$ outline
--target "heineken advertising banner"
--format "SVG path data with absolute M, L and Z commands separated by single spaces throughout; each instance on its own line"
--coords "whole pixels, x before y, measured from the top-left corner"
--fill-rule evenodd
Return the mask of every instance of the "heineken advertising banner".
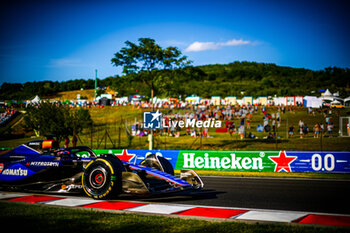
M 148 155 L 153 153 L 168 159 L 175 169 L 212 170 L 235 171 L 253 171 L 276 172 L 316 172 L 339 173 L 350 173 L 350 151 L 259 151 L 214 151 L 170 150 L 153 150 L 113 149 L 109 150 L 103 149 L 94 150 L 96 154 L 110 153 L 115 155 L 122 160 L 132 163 L 139 164 Z

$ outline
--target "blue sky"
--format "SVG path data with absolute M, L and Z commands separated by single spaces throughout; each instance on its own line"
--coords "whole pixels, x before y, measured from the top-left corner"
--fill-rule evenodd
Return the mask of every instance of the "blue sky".
M 254 61 L 301 68 L 320 70 L 330 66 L 350 67 L 350 57 L 349 34 L 350 22 L 345 1 L 257 1 L 253 0 L 227 1 L 131 1 L 97 1 L 89 0 L 81 1 L 49 0 L 43 1 L 15 0 L 0 4 L 0 82 L 20 82 L 49 80 L 58 81 L 94 78 L 94 70 L 98 68 L 98 77 L 103 78 L 121 73 L 121 68 L 113 67 L 110 61 L 114 54 L 122 48 L 127 40 L 135 42 L 141 37 L 150 37 L 163 47 L 176 46 L 196 65 L 215 64 L 225 64 L 237 61 Z

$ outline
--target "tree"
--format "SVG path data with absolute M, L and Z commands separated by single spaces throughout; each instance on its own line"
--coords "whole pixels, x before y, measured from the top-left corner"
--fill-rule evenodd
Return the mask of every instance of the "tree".
M 44 102 L 37 106 L 32 106 L 28 107 L 24 119 L 26 127 L 38 131 L 42 135 L 54 134 L 59 142 L 66 137 L 81 133 L 83 129 L 91 125 L 92 122 L 90 114 L 88 110 L 81 108 L 75 110 L 68 107 L 62 107 L 52 104 Z
M 129 41 L 125 42 L 126 46 L 116 53 L 114 57 L 111 61 L 114 66 L 123 66 L 123 73 L 130 76 L 141 79 L 151 90 L 151 98 L 153 98 L 155 89 L 164 87 L 164 84 L 172 81 L 171 78 L 173 77 L 169 71 L 173 71 L 174 69 L 183 68 L 191 63 L 186 56 L 182 56 L 182 53 L 175 47 L 168 47 L 164 49 L 157 44 L 156 44 L 154 39 L 146 38 L 138 38 L 139 44 L 135 44 Z
M 118 52 L 114 54 L 116 56 L 110 60 L 114 66 L 123 66 L 123 73 L 130 77 L 139 78 L 151 89 L 151 99 L 153 100 L 155 89 L 163 89 L 167 87 L 166 84 L 172 81 L 174 77 L 173 70 L 184 67 L 190 64 L 192 61 L 188 61 L 186 56 L 182 56 L 181 52 L 175 47 L 168 47 L 164 49 L 157 44 L 156 44 L 154 39 L 146 38 L 138 38 L 139 44 L 135 44 L 129 41 L 124 42 L 127 45 Z M 153 150 L 153 129 L 151 132 L 151 138 L 149 148 Z M 153 101 L 152 103 L 152 108 L 154 111 Z

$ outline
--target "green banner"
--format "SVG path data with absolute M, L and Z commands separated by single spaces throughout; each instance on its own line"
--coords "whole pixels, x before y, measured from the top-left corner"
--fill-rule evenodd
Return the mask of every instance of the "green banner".
M 123 150 L 124 149 L 93 149 L 93 150 L 97 155 L 104 154 L 122 154 Z
M 208 170 L 216 170 L 239 171 L 269 171 L 273 172 L 275 168 L 275 163 L 268 157 L 272 156 L 274 157 L 279 155 L 279 151 L 265 151 L 263 152 L 255 151 L 192 151 L 180 151 L 179 154 L 176 165 L 176 169 L 185 169 Z
M 248 171 L 257 172 L 261 171 L 268 172 L 314 172 L 337 173 L 350 173 L 350 152 L 348 151 L 261 151 L 205 151 L 183 150 L 151 150 L 123 149 L 97 149 L 93 151 L 97 154 L 113 154 L 123 161 L 135 164 L 139 164 L 142 161 L 150 154 L 155 154 L 158 156 L 162 156 L 167 159 L 175 169 L 211 170 L 226 171 Z M 83 156 L 89 156 L 81 154 Z

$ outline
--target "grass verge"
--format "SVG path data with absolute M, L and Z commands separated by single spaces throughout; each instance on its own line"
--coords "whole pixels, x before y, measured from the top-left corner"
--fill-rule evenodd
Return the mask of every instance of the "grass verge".
M 332 111 L 332 115 L 327 115 L 334 123 L 335 128 L 331 134 L 326 133 L 321 137 L 314 139 L 313 128 L 316 123 L 325 123 L 325 118 L 322 112 L 314 111 L 316 114 L 308 114 L 306 108 L 295 108 L 294 112 L 281 113 L 281 124 L 277 131 L 278 140 L 270 139 L 263 139 L 269 134 L 264 132 L 257 132 L 256 128 L 259 124 L 263 124 L 263 113 L 259 110 L 254 114 L 250 124 L 252 128 L 246 130 L 247 135 L 250 132 L 257 136 L 256 140 L 247 138 L 241 141 L 239 134 L 217 133 L 215 128 L 209 128 L 209 138 L 194 138 L 186 134 L 186 128 L 180 130 L 180 137 L 174 137 L 156 134 L 155 139 L 155 149 L 192 150 L 234 150 L 257 151 L 283 150 L 298 151 L 350 151 L 350 137 L 339 137 L 339 117 L 349 115 L 349 109 L 344 109 L 337 111 Z M 97 149 L 106 148 L 110 149 L 114 148 L 133 149 L 147 149 L 149 144 L 147 137 L 127 136 L 125 128 L 131 129 L 131 125 L 143 121 L 143 112 L 151 109 L 140 109 L 130 106 L 121 106 L 117 107 L 107 106 L 103 108 L 96 107 L 88 108 L 94 123 L 93 127 L 89 127 L 83 130 L 79 135 L 78 146 L 89 146 Z M 29 138 L 23 138 L 24 135 L 29 136 L 34 134 L 34 132 L 24 130 L 24 122 L 15 126 L 17 127 L 0 128 L 0 147 L 15 147 L 26 141 L 36 140 Z M 309 126 L 310 132 L 301 139 L 299 133 L 299 119 Z M 190 109 L 182 110 L 175 109 L 175 110 L 164 109 L 160 111 L 165 115 L 169 115 L 179 113 L 180 115 L 192 112 Z M 293 138 L 288 138 L 288 128 L 293 125 L 295 129 Z M 268 107 L 268 113 L 272 114 L 278 111 L 276 107 Z M 235 122 L 236 128 L 240 123 L 240 118 L 235 118 L 230 121 Z M 345 124 L 343 124 L 342 132 L 346 132 Z M 226 121 L 227 120 L 223 120 L 223 128 Z M 108 131 L 108 137 L 105 136 Z M 71 95 L 76 96 L 76 93 Z
M 0 202 L 0 217 L 2 224 L 2 229 L 12 229 L 18 232 L 88 232 L 126 232 L 130 233 L 149 232 L 182 232 L 199 232 L 203 233 L 208 232 L 280 232 L 284 233 L 291 232 L 309 232 L 313 233 L 332 232 L 350 232 L 350 229 L 338 228 L 329 228 L 313 226 L 301 226 L 278 224 L 248 224 L 235 222 L 196 220 L 192 219 L 172 218 L 150 215 L 127 214 L 123 213 L 118 214 L 99 211 L 52 207 L 48 206 L 18 203 Z

